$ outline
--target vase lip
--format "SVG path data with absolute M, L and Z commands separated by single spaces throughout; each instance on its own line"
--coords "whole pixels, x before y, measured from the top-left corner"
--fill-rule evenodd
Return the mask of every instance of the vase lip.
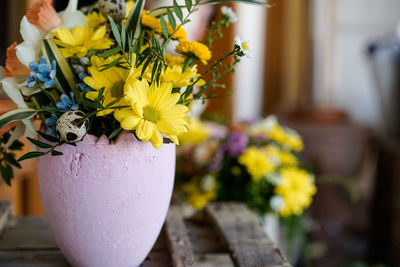
M 104 134 L 99 137 L 96 136 L 88 133 L 84 136 L 82 140 L 76 143 L 77 145 L 82 146 L 86 146 L 86 145 L 90 146 L 94 145 L 99 146 L 110 146 L 115 145 L 122 142 L 135 142 L 140 143 L 144 145 L 146 144 L 151 145 L 149 141 L 146 143 L 140 140 L 138 140 L 134 134 L 128 131 L 124 130 L 123 129 L 119 135 L 118 135 L 117 139 L 110 143 L 109 139 Z M 164 139 L 163 146 L 168 145 L 176 145 L 172 141 L 168 142 L 167 143 L 164 136 Z M 42 126 L 41 130 L 42 132 L 46 132 L 44 128 Z M 167 140 L 171 140 L 169 139 L 167 138 Z

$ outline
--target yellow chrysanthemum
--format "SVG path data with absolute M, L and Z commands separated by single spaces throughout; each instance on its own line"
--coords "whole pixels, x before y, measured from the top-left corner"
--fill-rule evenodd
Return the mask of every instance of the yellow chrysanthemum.
M 286 151 L 280 148 L 276 145 L 268 145 L 262 148 L 262 149 L 269 159 L 270 161 L 276 163 L 273 165 L 280 165 L 278 164 L 287 165 L 294 165 L 298 163 L 298 160 L 295 155 L 288 151 Z
M 113 67 L 103 71 L 100 71 L 103 66 L 111 62 L 121 55 L 115 55 L 106 59 L 95 56 L 91 57 L 92 66 L 88 67 L 88 72 L 92 75 L 84 78 L 84 82 L 96 91 L 86 93 L 86 97 L 91 100 L 95 100 L 99 94 L 99 90 L 104 87 L 104 91 L 103 93 L 104 99 L 102 104 L 105 106 L 124 95 L 124 89 L 126 81 L 128 77 L 132 77 L 137 78 L 140 74 L 140 70 L 134 69 L 128 70 L 123 68 Z M 115 110 L 111 109 L 98 111 L 97 115 L 101 116 L 112 113 Z M 114 106 L 127 105 L 127 103 L 123 99 L 113 105 Z M 135 62 L 135 55 L 133 55 L 133 62 Z
M 168 53 L 166 53 L 166 61 L 168 66 L 172 67 L 176 65 L 182 66 L 185 60 L 185 58 L 181 56 L 175 56 Z
M 310 205 L 312 201 L 312 197 L 316 192 L 316 187 L 314 184 L 314 178 L 309 173 L 304 170 L 293 167 L 281 169 L 281 176 L 282 180 L 280 184 L 275 188 L 275 193 L 280 196 L 284 199 L 284 206 L 278 213 L 283 216 L 297 215 L 301 215 L 304 209 Z
M 88 21 L 89 28 L 95 29 L 101 25 L 102 24 L 106 22 L 107 22 L 107 18 L 104 17 L 101 13 L 94 11 L 89 14 L 86 15 L 86 17 Z
M 161 148 L 163 141 L 162 133 L 169 137 L 174 143 L 179 144 L 177 136 L 188 131 L 188 124 L 186 114 L 188 108 L 182 104 L 177 104 L 180 98 L 180 94 L 176 93 L 172 94 L 172 85 L 169 83 L 160 83 L 159 87 L 155 83 L 150 86 L 146 80 L 130 79 L 125 86 L 125 98 L 132 108 L 123 109 L 119 110 L 114 113 L 115 118 L 120 122 L 123 129 L 130 130 L 135 130 L 137 137 L 145 142 L 150 141 L 155 148 Z
M 106 28 L 103 26 L 95 30 L 85 25 L 81 27 L 77 26 L 72 29 L 72 32 L 65 28 L 57 28 L 56 32 L 53 33 L 56 38 L 58 38 L 53 40 L 58 46 L 63 47 L 60 50 L 63 56 L 67 58 L 75 55 L 78 57 L 85 57 L 90 49 L 108 49 L 114 44 L 113 41 L 105 37 L 106 32 Z
M 254 180 L 257 180 L 268 175 L 269 173 L 273 171 L 275 167 L 273 163 L 269 159 L 265 153 L 260 149 L 256 147 L 252 146 L 247 149 L 238 159 L 239 163 L 246 167 L 246 171 L 247 170 Z
M 182 73 L 183 67 L 181 66 L 176 65 L 171 68 L 172 67 L 167 67 L 163 76 L 163 80 L 166 82 L 171 82 L 173 86 L 173 88 L 179 88 L 187 86 L 192 84 L 195 80 L 197 78 L 201 75 L 197 73 L 197 67 L 198 66 L 194 65 L 190 68 L 188 68 L 183 72 Z M 201 79 L 196 84 L 196 86 L 201 86 L 205 84 L 205 81 Z
M 142 25 L 151 29 L 154 30 L 155 33 L 162 34 L 162 29 L 160 20 L 157 18 L 144 12 L 143 13 L 141 19 L 141 21 Z M 185 31 L 182 27 L 178 26 L 177 25 L 178 29 L 174 34 L 174 30 L 172 27 L 169 22 L 166 22 L 168 30 L 168 35 L 172 35 L 172 39 L 181 41 L 185 41 L 187 37 Z
M 192 206 L 196 209 L 198 210 L 202 209 L 205 205 L 211 201 L 215 200 L 217 196 L 217 187 L 215 186 L 210 190 L 206 191 L 202 190 L 199 179 L 197 178 L 193 178 L 189 183 L 185 184 L 182 188 L 186 195 L 186 201 Z
M 175 50 L 178 53 L 186 56 L 187 57 L 193 57 L 199 60 L 206 66 L 207 62 L 211 59 L 211 53 L 208 47 L 205 45 L 199 42 L 191 41 L 181 41 L 177 46 Z
M 295 151 L 301 151 L 303 148 L 303 142 L 300 136 L 295 132 L 291 130 L 287 129 L 285 129 L 278 124 L 275 124 L 272 128 L 268 135 L 268 138 L 275 141 L 280 144 L 294 150 Z
M 182 145 L 194 145 L 202 143 L 210 138 L 210 134 L 208 129 L 206 125 L 200 120 L 196 118 L 191 118 L 190 121 L 189 127 L 189 131 L 180 135 L 179 134 L 179 139 Z

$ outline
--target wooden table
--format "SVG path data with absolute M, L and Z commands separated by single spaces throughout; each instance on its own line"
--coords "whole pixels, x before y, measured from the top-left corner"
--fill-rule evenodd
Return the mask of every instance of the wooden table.
M 194 266 L 207 267 L 244 266 L 248 267 L 253 266 L 282 266 L 286 267 L 290 266 L 285 257 L 264 232 L 261 227 L 257 218 L 242 204 L 226 203 L 215 203 L 207 206 L 203 212 L 185 218 L 182 206 L 171 206 L 162 232 L 152 250 L 142 266 Z M 11 204 L 2 202 L 0 206 L 0 266 L 7 267 L 18 267 L 22 266 L 37 267 L 55 266 L 53 267 L 70 266 L 58 248 L 52 236 L 45 218 L 41 217 L 11 217 Z

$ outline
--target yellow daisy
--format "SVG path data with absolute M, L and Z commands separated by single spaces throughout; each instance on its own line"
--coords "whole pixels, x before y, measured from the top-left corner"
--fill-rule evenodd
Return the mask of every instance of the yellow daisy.
M 274 170 L 275 166 L 274 165 L 267 156 L 262 150 L 256 147 L 252 146 L 247 149 L 238 159 L 238 162 L 244 166 L 245 166 L 248 172 L 252 177 L 255 180 L 265 177 Z
M 185 60 L 185 58 L 181 56 L 174 56 L 168 53 L 166 53 L 166 61 L 168 65 L 168 66 L 172 67 L 176 65 L 183 65 L 183 64 Z
M 142 25 L 149 28 L 154 30 L 155 33 L 162 34 L 162 30 L 161 23 L 159 19 L 144 12 L 143 12 L 141 20 Z M 179 27 L 177 31 L 173 34 L 172 39 L 182 41 L 186 40 L 186 34 L 185 30 L 181 27 Z M 171 35 L 174 31 L 172 27 L 169 22 L 166 22 L 168 30 L 169 35 Z
M 101 13 L 94 11 L 89 14 L 86 15 L 86 17 L 88 21 L 89 28 L 95 29 L 102 24 L 106 22 L 107 22 L 107 18 L 104 17 Z
M 189 128 L 188 126 L 189 131 L 180 135 L 179 134 L 179 139 L 182 145 L 186 145 L 190 146 L 199 144 L 204 142 L 210 138 L 210 134 L 209 130 L 205 124 L 200 120 L 196 118 L 191 118 L 190 121 Z
M 57 28 L 56 32 L 53 33 L 56 38 L 58 38 L 53 40 L 58 46 L 63 47 L 60 50 L 63 56 L 67 58 L 75 55 L 78 57 L 83 57 L 87 55 L 88 51 L 92 48 L 101 50 L 110 48 L 114 43 L 112 40 L 105 37 L 106 31 L 105 26 L 99 27 L 98 29 L 94 30 L 85 25 L 81 27 L 77 26 L 72 29 L 72 32 L 65 28 Z
M 211 59 L 211 53 L 208 47 L 205 45 L 199 42 L 191 41 L 181 41 L 177 46 L 175 51 L 180 54 L 184 55 L 187 57 L 193 57 L 199 60 L 206 66 L 207 62 Z
M 179 88 L 184 87 L 190 85 L 194 82 L 194 80 L 200 76 L 201 75 L 197 73 L 197 67 L 198 66 L 194 65 L 190 68 L 188 68 L 184 71 L 186 72 L 182 72 L 183 67 L 178 65 L 176 65 L 171 68 L 172 67 L 167 67 L 163 76 L 163 81 L 172 83 L 174 89 L 175 88 Z M 196 86 L 201 86 L 205 84 L 205 81 L 201 79 L 196 84 Z
M 177 136 L 188 131 L 188 123 L 186 113 L 188 109 L 185 105 L 177 104 L 181 95 L 177 93 L 171 94 L 172 86 L 170 83 L 161 83 L 158 87 L 155 83 L 150 86 L 146 80 L 130 79 L 125 86 L 125 99 L 132 107 L 115 111 L 114 116 L 120 122 L 123 129 L 130 130 L 135 130 L 137 137 L 144 142 L 150 141 L 155 148 L 161 148 L 163 141 L 162 133 L 169 137 L 174 143 L 179 144 Z
M 124 95 L 124 90 L 125 84 L 129 77 L 133 77 L 137 78 L 140 74 L 140 70 L 133 68 L 129 70 L 123 68 L 113 67 L 103 71 L 99 71 L 103 66 L 109 63 L 115 58 L 121 55 L 115 55 L 115 56 L 105 59 L 95 56 L 91 57 L 92 66 L 88 67 L 88 72 L 92 75 L 84 78 L 84 82 L 95 90 L 87 93 L 86 96 L 89 100 L 94 100 L 98 98 L 100 88 L 105 88 L 103 93 L 104 99 L 102 103 L 104 107 L 105 106 Z M 108 109 L 97 112 L 97 116 L 103 116 L 111 113 L 115 110 L 111 109 Z M 112 106 L 128 105 L 127 104 L 124 99 L 122 99 Z M 135 62 L 135 57 L 132 61 Z
M 281 176 L 282 180 L 280 184 L 275 188 L 275 193 L 280 196 L 284 199 L 284 206 L 279 212 L 282 216 L 297 215 L 302 214 L 303 210 L 309 206 L 312 201 L 312 197 L 316 192 L 316 187 L 314 184 L 314 178 L 307 171 L 293 167 L 281 169 Z

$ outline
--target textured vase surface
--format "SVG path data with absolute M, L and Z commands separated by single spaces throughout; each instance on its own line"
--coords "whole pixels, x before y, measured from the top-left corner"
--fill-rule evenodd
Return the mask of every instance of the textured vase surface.
M 38 176 L 42 202 L 48 222 L 58 245 L 69 262 L 75 267 L 111 267 L 138 266 L 142 263 L 154 244 L 159 234 L 167 213 L 172 193 L 175 169 L 175 144 L 164 144 L 158 151 L 151 144 L 137 141 L 133 134 L 122 133 L 115 144 L 110 144 L 105 136 L 97 140 L 94 136 L 86 135 L 83 141 L 77 143 L 76 147 L 65 144 L 56 149 L 64 153 L 56 157 L 48 155 L 38 158 Z

